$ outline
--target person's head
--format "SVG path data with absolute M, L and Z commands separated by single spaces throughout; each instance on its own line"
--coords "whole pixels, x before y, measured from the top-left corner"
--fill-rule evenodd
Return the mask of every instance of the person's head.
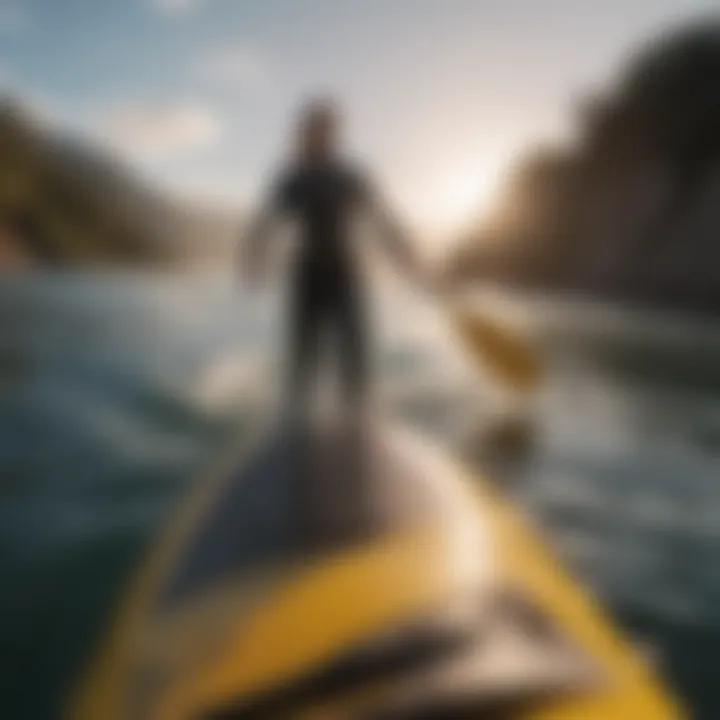
M 326 99 L 309 101 L 302 109 L 299 125 L 299 153 L 302 160 L 310 162 L 321 162 L 329 159 L 334 156 L 337 150 L 341 120 L 339 109 L 333 101 Z

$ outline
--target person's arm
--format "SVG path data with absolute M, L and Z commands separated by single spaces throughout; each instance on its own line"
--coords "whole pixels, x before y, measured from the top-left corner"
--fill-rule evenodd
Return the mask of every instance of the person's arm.
M 377 236 L 387 253 L 392 259 L 402 274 L 406 276 L 416 283 L 425 284 L 425 274 L 418 255 L 413 246 L 409 234 L 380 193 L 376 189 L 366 186 L 362 189 L 368 217 Z
M 405 270 L 415 265 L 415 257 L 408 234 L 388 205 L 379 195 L 373 193 L 368 206 L 370 218 L 377 233 L 389 255 Z
M 275 225 L 276 211 L 273 203 L 266 203 L 256 214 L 251 221 L 238 246 L 238 265 L 241 276 L 251 284 L 255 284 L 262 273 L 267 253 L 267 247 Z
M 276 222 L 281 214 L 292 205 L 292 182 L 288 177 L 284 177 L 276 187 L 271 191 L 258 212 L 251 220 L 246 231 L 239 244 L 238 251 L 238 263 L 242 276 L 251 283 L 255 283 L 262 273 L 270 240 L 276 228 Z

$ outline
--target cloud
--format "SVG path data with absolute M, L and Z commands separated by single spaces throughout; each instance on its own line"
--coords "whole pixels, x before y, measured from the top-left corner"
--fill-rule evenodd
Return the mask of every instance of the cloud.
M 206 82 L 217 87 L 238 89 L 248 89 L 255 90 L 267 86 L 271 80 L 271 73 L 268 65 L 257 51 L 252 48 L 239 46 L 212 49 L 200 63 L 198 69 L 199 76 Z
M 115 105 L 102 112 L 95 125 L 97 130 L 107 141 L 118 149 L 136 156 L 151 157 L 177 155 L 212 146 L 222 136 L 222 124 L 219 118 L 207 108 L 194 105 L 171 105 L 145 106 L 144 105 Z
M 152 0 L 152 5 L 165 14 L 179 14 L 188 12 L 193 9 L 199 4 L 199 0 Z

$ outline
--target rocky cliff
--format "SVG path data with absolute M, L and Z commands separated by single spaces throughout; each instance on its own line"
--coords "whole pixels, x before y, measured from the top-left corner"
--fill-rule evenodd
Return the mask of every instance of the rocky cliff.
M 598 296 L 720 312 L 720 22 L 707 22 L 663 36 L 631 59 L 613 90 L 586 103 L 580 116 L 578 139 L 568 147 L 537 150 L 526 157 L 513 172 L 500 202 L 448 261 L 451 274 L 459 279 L 492 278 L 507 283 L 563 289 L 591 293 Z

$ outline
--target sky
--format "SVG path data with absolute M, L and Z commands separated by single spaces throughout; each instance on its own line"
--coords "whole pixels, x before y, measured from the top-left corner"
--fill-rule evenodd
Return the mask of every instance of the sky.
M 367 167 L 410 226 L 428 238 L 450 237 L 491 202 L 515 156 L 537 143 L 562 141 L 572 135 L 579 99 L 610 84 L 629 53 L 668 27 L 720 10 L 715 0 L 0 0 L 0 84 L 23 97 L 36 111 L 65 128 L 113 148 L 144 175 L 177 194 L 246 206 L 257 201 L 288 152 L 293 115 L 305 97 L 331 94 L 343 104 L 347 120 L 346 133 L 351 154 Z

